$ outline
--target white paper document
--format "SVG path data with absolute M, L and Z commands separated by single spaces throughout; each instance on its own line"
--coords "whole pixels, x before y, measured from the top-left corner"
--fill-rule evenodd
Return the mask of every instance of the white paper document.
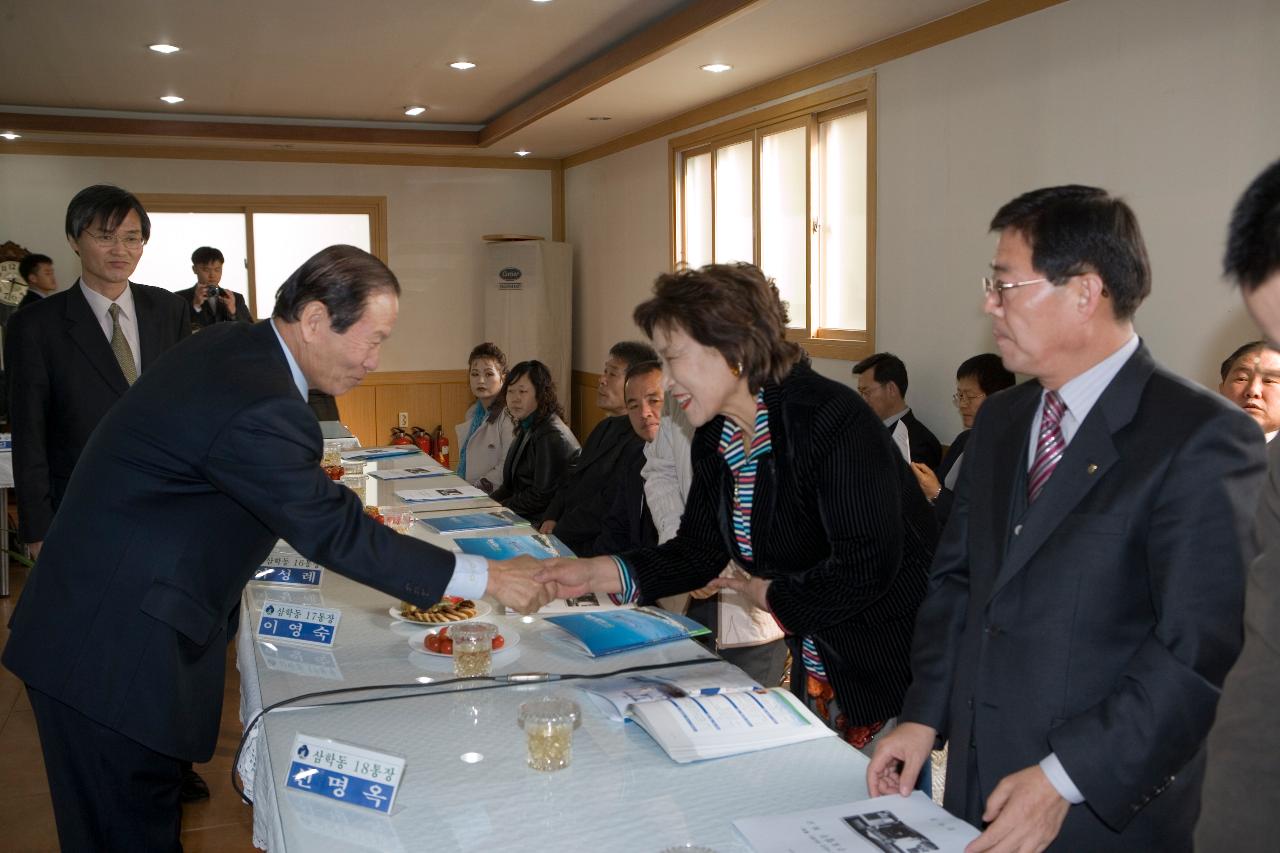
M 381 470 L 370 472 L 369 476 L 382 481 L 431 477 L 450 475 L 452 471 L 436 463 L 432 462 L 431 464 L 419 464 L 411 467 Z
M 784 688 L 772 688 L 767 690 L 690 695 L 632 704 L 628 715 L 642 726 L 677 764 L 768 749 L 820 738 L 837 736 Z
M 778 815 L 744 818 L 733 821 L 733 825 L 756 853 L 864 853 L 878 851 L 888 853 L 963 853 L 965 846 L 980 834 L 976 828 L 946 812 L 922 792 L 916 791 L 908 797 L 889 795 L 836 806 Z
M 478 498 L 488 497 L 482 489 L 470 486 L 457 486 L 445 488 L 411 489 L 398 490 L 394 493 L 401 500 L 409 503 Z
M 696 670 L 669 676 L 643 675 L 626 675 L 584 682 L 580 685 L 612 720 L 619 722 L 624 720 L 632 706 L 640 703 L 664 701 L 670 698 L 690 696 L 711 696 L 721 693 L 764 690 L 759 684 L 744 672 L 725 667 L 709 675 L 701 674 Z

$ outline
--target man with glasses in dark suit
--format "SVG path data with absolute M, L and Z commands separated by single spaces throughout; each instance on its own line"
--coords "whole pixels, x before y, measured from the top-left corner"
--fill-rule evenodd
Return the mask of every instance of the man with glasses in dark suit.
M 1228 401 L 1159 367 L 1135 333 L 1132 317 L 1150 290 L 1150 268 L 1137 220 L 1129 206 L 1096 187 L 1060 186 L 1029 192 L 1001 207 L 990 227 L 1000 235 L 983 301 L 1004 366 L 1033 380 L 989 398 L 976 416 L 949 523 L 937 550 L 913 636 L 912 678 L 897 728 L 879 743 L 866 777 L 872 795 L 909 794 L 933 747 L 949 741 L 945 807 L 985 831 L 967 849 L 971 853 L 1030 850 L 1189 853 L 1205 763 L 1204 744 L 1227 672 L 1240 652 L 1245 568 L 1253 555 L 1251 524 L 1264 469 L 1263 444 L 1256 424 Z

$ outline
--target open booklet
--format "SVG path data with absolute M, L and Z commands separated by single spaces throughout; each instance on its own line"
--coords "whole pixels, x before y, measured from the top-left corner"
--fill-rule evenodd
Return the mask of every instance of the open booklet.
M 785 688 L 701 691 L 634 702 L 628 706 L 628 717 L 644 728 L 675 762 L 683 763 L 747 753 L 836 735 Z
M 888 851 L 892 853 L 963 853 L 966 845 L 981 833 L 973 826 L 949 814 L 919 790 L 906 797 L 888 795 L 841 805 L 785 814 L 745 818 L 734 821 L 733 825 L 756 853 L 830 853 L 834 851 Z
M 721 663 L 713 672 L 703 673 L 709 666 L 691 668 L 687 671 L 667 676 L 648 674 L 626 675 L 583 682 L 578 686 L 587 693 L 596 705 L 614 721 L 621 722 L 629 717 L 632 705 L 688 696 L 708 696 L 731 692 L 745 692 L 762 689 L 758 683 L 744 672 L 727 664 Z

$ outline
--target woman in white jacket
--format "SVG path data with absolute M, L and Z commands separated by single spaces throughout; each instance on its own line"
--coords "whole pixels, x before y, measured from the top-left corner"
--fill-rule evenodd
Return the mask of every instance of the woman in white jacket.
M 499 396 L 507 371 L 506 355 L 492 342 L 484 342 L 474 348 L 468 357 L 470 390 L 477 400 L 466 410 L 465 421 L 456 427 L 459 451 L 457 474 L 468 482 L 491 493 L 502 484 L 504 461 L 513 439 L 514 423 Z

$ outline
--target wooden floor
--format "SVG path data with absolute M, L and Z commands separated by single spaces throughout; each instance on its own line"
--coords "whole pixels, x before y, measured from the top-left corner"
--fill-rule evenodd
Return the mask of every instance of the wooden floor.
M 0 840 L 0 847 L 11 853 L 58 850 L 57 836 L 34 718 L 22 682 L 0 667 Z M 252 811 L 231 788 L 230 769 L 240 731 L 238 716 L 239 684 L 233 649 L 229 649 L 220 738 L 212 761 L 195 767 L 210 786 L 211 799 L 184 807 L 182 842 L 185 850 L 194 853 L 205 851 L 252 851 Z M 9 617 L 22 589 L 28 570 L 14 562 L 11 566 L 12 596 L 0 599 L 0 649 L 7 640 Z

